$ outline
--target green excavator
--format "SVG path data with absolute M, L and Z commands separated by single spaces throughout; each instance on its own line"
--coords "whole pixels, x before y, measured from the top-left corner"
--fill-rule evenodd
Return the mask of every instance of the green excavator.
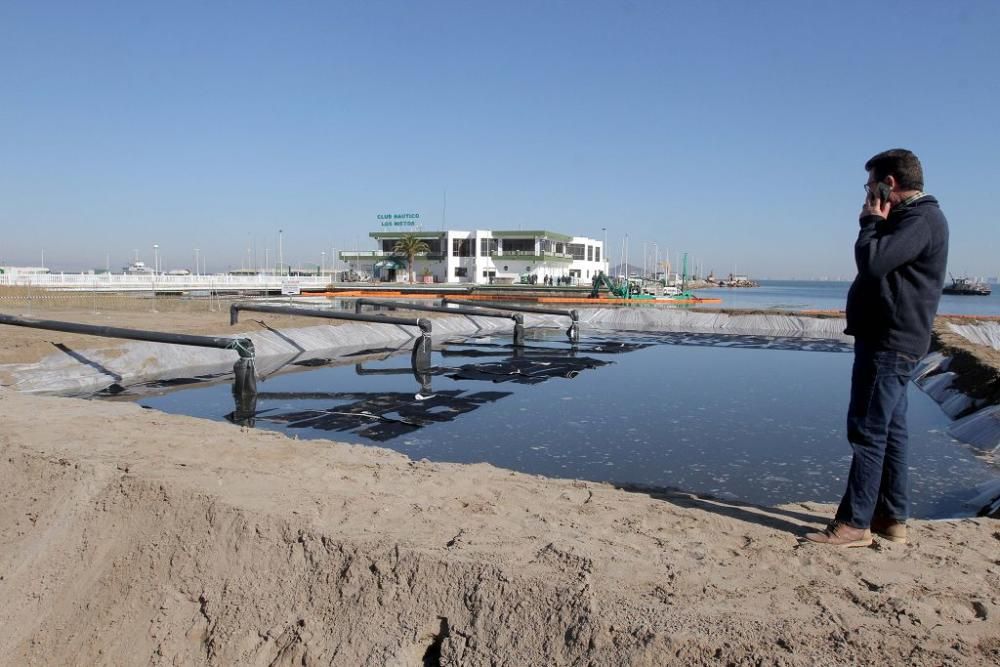
M 649 299 L 656 298 L 651 295 L 642 293 L 640 285 L 631 281 L 625 280 L 618 284 L 612 281 L 603 271 L 599 271 L 592 280 L 592 290 L 590 294 L 590 298 L 598 298 L 600 295 L 600 290 L 602 286 L 606 288 L 612 296 L 625 299 Z

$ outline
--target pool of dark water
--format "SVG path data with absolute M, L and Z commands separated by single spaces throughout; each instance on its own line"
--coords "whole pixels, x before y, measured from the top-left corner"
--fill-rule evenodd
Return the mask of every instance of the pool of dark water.
M 319 438 L 389 447 L 417 459 L 457 462 L 484 462 L 529 473 L 610 482 L 621 485 L 675 489 L 765 505 L 802 501 L 837 502 L 844 488 L 851 452 L 844 433 L 852 357 L 849 346 L 839 342 L 761 337 L 664 333 L 620 333 L 585 338 L 576 350 L 556 339 L 529 340 L 527 349 L 516 353 L 509 337 L 480 337 L 451 342 L 434 353 L 432 374 L 414 376 L 408 354 L 401 353 L 359 364 L 316 367 L 269 376 L 259 383 L 256 403 L 236 408 L 229 384 L 205 385 L 144 396 L 138 402 L 155 409 L 283 431 L 303 439 Z M 914 517 L 934 518 L 968 513 L 963 501 L 975 495 L 975 486 L 1000 474 L 947 434 L 949 420 L 929 397 L 910 385 L 911 479 Z

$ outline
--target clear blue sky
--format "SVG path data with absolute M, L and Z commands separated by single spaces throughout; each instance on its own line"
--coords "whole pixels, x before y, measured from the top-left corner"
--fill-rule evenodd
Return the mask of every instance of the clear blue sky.
M 613 259 L 627 232 L 632 260 L 655 241 L 661 252 L 687 250 L 706 268 L 775 277 L 853 276 L 852 248 L 868 156 L 887 147 L 909 147 L 922 157 L 928 190 L 939 197 L 952 225 L 951 271 L 981 275 L 1000 273 L 995 193 L 1000 171 L 1000 2 L 611 2 L 58 2 L 3 0 L 0 17 L 0 263 L 28 264 L 70 269 L 125 265 L 135 248 L 148 263 L 158 242 L 166 269 L 191 266 L 198 246 L 213 270 L 242 265 L 250 248 L 274 258 L 281 227 L 286 261 L 319 263 L 322 251 L 369 245 L 380 212 L 419 212 L 428 228 L 440 228 L 445 193 L 449 229 L 542 228 L 600 238 L 606 226 Z

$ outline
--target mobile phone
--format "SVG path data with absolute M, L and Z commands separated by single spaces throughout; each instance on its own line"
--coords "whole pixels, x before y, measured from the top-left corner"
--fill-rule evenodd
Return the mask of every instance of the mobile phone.
M 879 182 L 877 185 L 877 191 L 879 199 L 884 203 L 888 202 L 891 191 L 891 187 L 887 184 L 883 182 Z
M 884 204 L 888 202 L 891 191 L 891 189 L 889 185 L 883 182 L 878 182 L 870 193 L 870 198 L 873 200 L 879 200 Z

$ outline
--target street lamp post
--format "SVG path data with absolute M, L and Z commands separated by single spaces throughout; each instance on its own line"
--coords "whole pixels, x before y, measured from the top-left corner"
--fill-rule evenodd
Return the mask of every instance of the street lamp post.
M 325 258 L 326 252 L 321 250 L 320 278 L 324 274 L 325 268 Z
M 608 265 L 608 269 L 605 273 L 609 273 L 610 265 L 608 256 L 607 239 L 607 231 L 606 227 L 602 227 L 603 236 L 602 255 L 603 253 L 604 262 Z
M 153 271 L 154 275 L 159 274 L 159 257 L 158 253 L 159 245 L 157 244 L 153 244 L 154 254 L 154 264 Z
M 194 248 L 195 258 L 195 274 L 196 276 L 200 275 L 199 266 L 199 252 L 200 252 L 199 248 Z
M 283 240 L 282 238 L 283 230 L 279 228 L 279 233 L 278 264 L 278 274 L 283 275 L 282 271 L 283 263 Z
M 625 284 L 628 285 L 629 271 L 629 267 L 628 263 L 629 259 L 628 254 L 629 234 L 626 232 L 624 242 L 624 248 L 625 280 Z

